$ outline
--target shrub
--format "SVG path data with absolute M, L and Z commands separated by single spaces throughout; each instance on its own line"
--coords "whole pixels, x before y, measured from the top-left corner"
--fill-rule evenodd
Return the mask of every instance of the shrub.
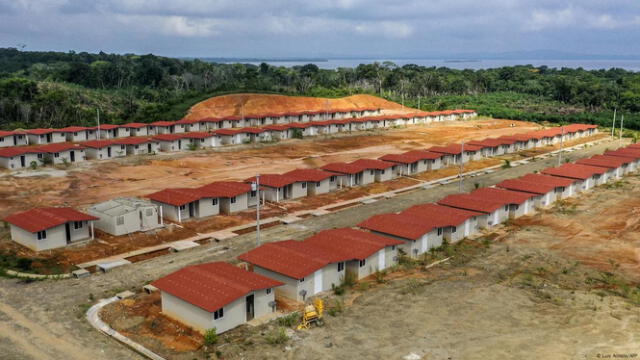
M 29 258 L 18 258 L 16 264 L 17 268 L 24 271 L 28 271 L 32 269 L 32 266 L 33 260 Z
M 303 137 L 303 133 L 301 129 L 294 128 L 292 134 L 292 138 L 298 139 L 302 139 Z
M 38 165 L 39 164 L 35 161 L 31 161 L 30 164 L 30 168 L 33 170 L 37 169 Z
M 344 308 L 344 304 L 343 304 L 342 300 L 338 299 L 337 298 L 333 306 L 327 309 L 327 312 L 329 315 L 334 317 L 343 312 Z
M 209 329 L 205 331 L 204 338 L 204 344 L 207 345 L 213 345 L 217 343 L 218 341 L 218 337 L 217 332 L 215 327 L 210 329 Z
M 278 329 L 271 332 L 271 333 L 267 334 L 265 338 L 267 342 L 268 343 L 272 345 L 282 344 L 286 342 L 289 338 L 284 328 L 283 329 L 282 327 Z
M 332 284 L 332 291 L 333 291 L 335 295 L 343 295 L 345 292 L 345 287 L 342 285 L 337 286 L 334 284 Z
M 299 320 L 300 316 L 298 312 L 293 312 L 293 313 L 283 316 L 277 319 L 278 326 L 279 325 L 285 327 L 290 327 L 296 324 Z
M 503 170 L 504 169 L 510 168 L 512 167 L 510 161 L 510 160 L 505 159 L 503 165 L 501 166 Z
M 191 151 L 195 151 L 199 149 L 199 145 L 196 143 L 190 143 L 188 147 L 189 150 Z
M 44 165 L 49 165 L 53 164 L 53 159 L 51 155 L 49 154 L 44 154 L 42 158 L 39 159 L 40 162 Z
M 65 158 L 62 158 L 62 164 L 65 168 L 70 166 L 70 162 Z
M 385 270 L 381 270 L 383 271 L 376 271 L 374 275 L 375 279 L 377 283 L 384 283 L 386 274 L 387 274 Z

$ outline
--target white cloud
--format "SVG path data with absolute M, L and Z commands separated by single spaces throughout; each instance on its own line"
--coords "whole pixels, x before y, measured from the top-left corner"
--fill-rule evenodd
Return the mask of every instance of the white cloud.
M 388 38 L 407 38 L 413 34 L 413 30 L 412 26 L 406 23 L 393 21 L 382 21 L 378 22 L 370 22 L 357 24 L 353 28 L 357 34 L 365 35 L 382 36 Z

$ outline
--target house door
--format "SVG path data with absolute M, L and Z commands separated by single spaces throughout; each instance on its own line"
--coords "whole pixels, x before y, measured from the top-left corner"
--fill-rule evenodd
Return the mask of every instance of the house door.
M 147 145 L 147 149 L 148 153 L 151 153 L 152 151 L 152 147 L 151 143 L 148 143 Z
M 69 243 L 71 242 L 70 225 L 71 224 L 67 223 L 65 224 L 65 228 L 66 242 Z
M 111 147 L 107 147 L 107 154 L 108 158 L 111 158 L 112 156 L 112 149 Z
M 46 143 L 50 143 L 52 140 L 52 135 L 50 134 L 46 134 Z
M 385 248 L 378 250 L 378 270 L 381 271 L 385 269 L 386 265 Z
M 20 157 L 20 161 L 21 167 L 25 167 L 26 165 L 26 160 L 24 155 L 21 155 Z
M 181 150 L 182 149 L 182 145 L 180 144 L 182 144 L 181 140 L 178 140 L 178 150 Z
M 70 151 L 70 162 L 75 162 L 75 153 L 72 149 L 72 151 Z
M 253 319 L 255 314 L 254 307 L 254 295 L 252 294 L 246 297 L 246 321 L 249 321 Z
M 285 186 L 281 189 L 283 189 L 283 199 L 285 199 L 289 198 L 289 186 Z
M 323 276 L 322 269 L 318 269 L 314 274 L 314 290 L 313 294 L 316 294 L 321 292 L 323 287 Z
M 190 203 L 189 204 L 189 217 L 194 217 L 194 203 L 192 202 Z

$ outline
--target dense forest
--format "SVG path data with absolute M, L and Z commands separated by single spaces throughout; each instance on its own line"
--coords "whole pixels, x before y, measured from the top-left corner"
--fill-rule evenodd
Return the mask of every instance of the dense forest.
M 451 108 L 473 108 L 483 115 L 524 120 L 562 122 L 586 122 L 610 125 L 614 108 L 625 115 L 625 127 L 640 129 L 640 73 L 620 69 L 596 70 L 519 66 L 482 70 L 458 70 L 413 65 L 397 66 L 390 62 L 359 65 L 355 68 L 321 69 L 312 64 L 288 68 L 264 64 L 223 64 L 146 55 L 61 52 L 29 52 L 11 48 L 0 48 L 0 128 L 60 127 L 75 124 L 94 124 L 98 107 L 104 121 L 116 123 L 180 119 L 191 105 L 212 96 L 237 92 L 258 92 L 296 95 L 337 97 L 360 93 L 369 93 L 426 110 L 437 110 Z

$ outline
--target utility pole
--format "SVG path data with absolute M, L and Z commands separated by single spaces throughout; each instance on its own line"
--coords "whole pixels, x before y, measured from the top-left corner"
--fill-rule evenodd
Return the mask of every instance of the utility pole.
M 463 181 L 464 161 L 464 142 L 462 142 L 461 145 L 460 163 L 459 174 L 459 192 L 461 193 L 463 189 Z
M 619 136 L 619 146 L 623 145 L 622 144 L 623 125 L 624 119 L 624 115 L 621 115 L 620 133 Z
M 100 117 L 99 108 L 96 109 L 97 113 L 97 130 L 96 139 L 99 140 L 100 140 Z
M 614 131 L 615 127 L 616 117 L 617 108 L 614 108 L 614 112 L 613 121 L 611 132 L 611 138 L 613 141 L 614 137 Z
M 256 193 L 257 200 L 256 217 L 256 240 L 257 246 L 260 246 L 261 242 L 260 235 L 260 193 L 259 188 L 260 180 L 260 176 L 259 173 L 256 177 L 256 181 L 251 184 L 252 186 L 252 190 L 257 192 Z
M 564 126 L 562 126 L 561 129 L 561 147 L 558 158 L 558 166 L 562 165 L 562 158 L 564 143 Z

